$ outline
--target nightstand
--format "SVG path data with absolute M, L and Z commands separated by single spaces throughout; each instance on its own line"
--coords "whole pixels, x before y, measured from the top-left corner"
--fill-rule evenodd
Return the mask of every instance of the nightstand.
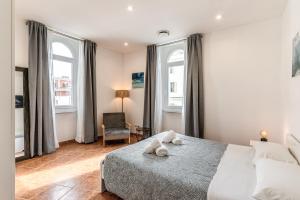
M 146 138 L 150 137 L 150 129 L 145 127 L 136 126 L 136 133 L 137 141 L 140 141 Z
M 258 143 L 266 143 L 268 142 L 263 142 L 259 140 L 250 140 L 250 146 L 253 146 Z

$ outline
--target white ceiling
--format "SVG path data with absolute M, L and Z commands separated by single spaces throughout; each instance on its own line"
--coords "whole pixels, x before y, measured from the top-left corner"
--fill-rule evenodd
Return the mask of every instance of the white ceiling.
M 280 16 L 286 4 L 286 0 L 84 0 L 15 0 L 16 14 L 23 19 L 33 19 L 39 21 L 66 33 L 93 40 L 105 47 L 125 53 L 135 50 L 146 44 L 163 42 L 180 38 L 196 32 L 205 33 L 233 26 L 241 25 L 278 16 Z M 158 39 L 157 32 L 162 29 L 166 29 L 170 31 L 171 35 L 166 39 Z M 215 20 L 215 16 L 220 13 L 224 16 L 221 21 Z M 127 12 L 127 6 L 132 4 L 134 12 Z M 128 48 L 123 45 L 125 41 L 129 43 Z

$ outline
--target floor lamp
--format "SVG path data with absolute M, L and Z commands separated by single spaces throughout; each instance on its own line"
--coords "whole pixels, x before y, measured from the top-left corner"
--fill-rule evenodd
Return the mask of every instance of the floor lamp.
M 116 95 L 114 95 L 118 98 L 122 98 L 122 114 L 123 112 L 123 99 L 129 97 L 129 90 L 116 90 Z

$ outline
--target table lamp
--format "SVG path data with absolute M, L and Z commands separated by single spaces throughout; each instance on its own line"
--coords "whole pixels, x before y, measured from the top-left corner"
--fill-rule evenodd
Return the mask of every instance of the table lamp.
M 118 98 L 121 98 L 122 100 L 122 113 L 123 111 L 123 99 L 127 97 L 129 97 L 129 90 L 116 90 L 116 95 L 114 95 Z
M 267 131 L 263 130 L 260 132 L 261 138 L 262 143 L 263 142 L 267 142 L 268 141 L 267 137 L 268 135 Z

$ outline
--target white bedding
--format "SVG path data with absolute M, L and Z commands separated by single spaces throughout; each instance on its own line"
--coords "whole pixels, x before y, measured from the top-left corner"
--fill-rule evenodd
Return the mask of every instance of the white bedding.
M 209 187 L 207 197 L 208 200 L 254 200 L 251 196 L 254 190 L 256 183 L 256 175 L 255 168 L 252 163 L 253 155 L 253 150 L 251 147 L 235 145 L 228 145 L 228 146 L 222 158 L 217 171 L 212 180 Z

